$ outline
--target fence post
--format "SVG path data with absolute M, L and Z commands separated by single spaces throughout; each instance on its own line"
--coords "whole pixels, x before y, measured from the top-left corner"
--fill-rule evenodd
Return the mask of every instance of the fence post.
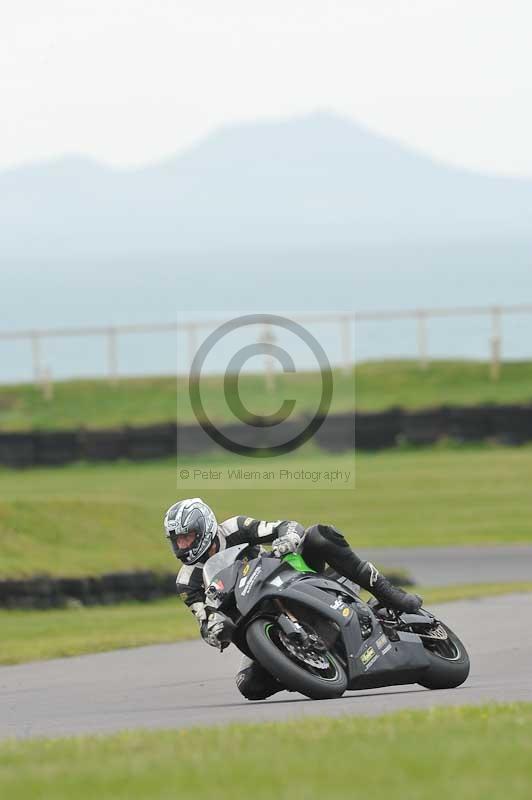
M 490 375 L 492 381 L 498 381 L 500 376 L 501 346 L 502 342 L 501 327 L 501 311 L 500 307 L 492 307 L 492 333 L 490 343 L 491 356 Z
M 417 311 L 417 332 L 418 354 L 418 364 L 420 369 L 426 370 L 428 367 L 428 343 L 427 320 L 427 314 L 423 311 Z
M 41 364 L 40 337 L 38 332 L 34 331 L 31 335 L 32 357 L 34 382 L 35 386 L 40 386 L 42 369 Z
M 54 391 L 54 387 L 53 383 L 52 374 L 50 368 L 47 366 L 42 370 L 41 375 L 41 386 L 44 399 L 49 402 L 53 399 Z
M 196 354 L 197 348 L 197 326 L 193 323 L 187 323 L 188 356 L 189 372 L 192 375 L 192 365 Z
M 117 333 L 115 327 L 109 327 L 107 334 L 108 367 L 109 382 L 111 386 L 116 386 L 118 381 L 118 367 L 117 344 Z
M 275 382 L 274 363 L 271 355 L 266 354 L 264 359 L 265 379 L 266 390 L 271 394 L 275 388 Z M 275 342 L 275 337 L 270 325 L 266 324 L 262 332 L 258 338 L 259 343 L 274 344 Z
M 340 329 L 342 353 L 342 361 L 344 374 L 350 374 L 353 365 L 353 361 L 350 332 L 350 319 L 346 316 L 342 316 L 340 319 Z

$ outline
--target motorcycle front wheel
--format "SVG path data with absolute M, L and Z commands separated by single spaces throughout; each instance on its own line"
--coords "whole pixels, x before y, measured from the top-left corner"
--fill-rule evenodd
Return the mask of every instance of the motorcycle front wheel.
M 326 650 L 304 649 L 289 641 L 275 621 L 261 618 L 254 621 L 247 630 L 246 636 L 248 645 L 255 657 L 264 668 L 287 688 L 301 693 L 312 699 L 328 699 L 340 697 L 347 689 L 348 681 L 344 669 L 333 654 Z

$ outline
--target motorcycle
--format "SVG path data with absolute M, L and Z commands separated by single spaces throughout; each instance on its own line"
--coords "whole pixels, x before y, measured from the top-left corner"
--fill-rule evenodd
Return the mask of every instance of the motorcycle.
M 460 685 L 469 677 L 470 661 L 464 645 L 450 628 L 424 608 L 414 614 L 402 613 L 383 607 L 375 600 L 365 603 L 359 595 L 359 586 L 339 575 L 319 574 L 310 568 L 298 552 L 278 558 L 271 553 L 259 553 L 247 543 L 229 548 L 214 555 L 205 563 L 203 571 L 207 614 L 218 614 L 223 623 L 221 636 L 222 650 L 232 642 L 242 653 L 257 661 L 286 688 L 314 699 L 337 698 L 347 691 L 416 683 L 430 689 L 454 688 Z

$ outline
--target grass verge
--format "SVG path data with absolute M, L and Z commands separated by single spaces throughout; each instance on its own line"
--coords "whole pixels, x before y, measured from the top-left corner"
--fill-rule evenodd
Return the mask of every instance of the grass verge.
M 0 648 L 0 664 L 12 664 L 161 643 L 166 643 L 198 638 L 198 629 L 194 617 L 176 597 L 147 604 L 131 603 L 107 607 L 95 607 L 42 611 L 0 611 L 0 629 L 2 633 Z M 521 592 L 532 592 L 532 583 L 522 583 L 465 585 L 433 588 L 415 587 L 423 597 L 427 608 L 434 604 L 448 601 Z
M 354 406 L 354 389 L 356 385 L 356 405 L 359 410 L 381 410 L 396 405 L 411 409 L 447 404 L 471 405 L 482 403 L 522 403 L 532 401 L 531 362 L 510 362 L 503 365 L 499 382 L 490 381 L 490 367 L 486 362 L 471 361 L 433 360 L 426 370 L 420 370 L 417 362 L 412 360 L 363 362 L 347 375 L 341 370 L 334 370 L 333 412 L 352 410 Z M 104 379 L 63 381 L 55 383 L 53 400 L 46 400 L 39 389 L 30 384 L 0 387 L 0 429 L 9 430 L 76 428 L 81 425 L 90 428 L 106 428 L 126 425 L 144 425 L 176 419 L 176 379 L 173 375 L 163 377 L 122 379 L 117 386 L 112 386 Z M 287 396 L 297 400 L 297 413 L 314 411 L 319 402 L 321 384 L 318 372 L 282 374 L 276 376 L 275 389 L 265 392 L 264 376 L 243 374 L 239 381 L 239 391 L 244 404 L 258 414 L 272 414 Z M 206 376 L 202 383 L 202 398 L 210 417 L 218 422 L 233 421 L 223 394 L 221 376 Z M 180 421 L 185 422 L 196 421 L 189 401 L 187 380 L 182 378 L 177 381 L 177 400 Z
M 239 488 L 214 480 L 201 487 L 179 481 L 175 460 L 144 463 L 121 463 L 103 466 L 79 464 L 63 468 L 0 472 L 0 578 L 42 573 L 77 576 L 123 570 L 152 569 L 165 571 L 177 565 L 161 535 L 163 511 L 179 497 L 201 496 L 213 507 L 220 521 L 238 513 L 264 519 L 295 519 L 306 525 L 327 521 L 342 530 L 354 548 L 503 544 L 532 541 L 532 449 L 485 446 L 457 449 L 439 447 L 413 451 L 329 455 L 321 453 L 297 454 L 287 457 L 286 463 L 309 470 L 356 469 L 356 488 L 310 490 L 292 482 L 284 490 L 259 479 L 251 479 Z M 197 461 L 211 467 L 213 460 Z
M 520 703 L 473 707 L 437 708 L 426 711 L 408 711 L 372 718 L 316 718 L 289 722 L 205 728 L 177 731 L 127 732 L 109 736 L 0 743 L 0 794 L 15 800 L 52 797 L 56 800 L 129 799 L 134 798 L 203 800 L 215 796 L 221 800 L 252 796 L 258 800 L 308 800 L 359 795 L 366 800 L 381 800 L 387 796 L 400 800 L 446 800 L 450 797 L 471 800 L 478 798 L 524 800 L 530 797 L 532 730 L 532 704 Z

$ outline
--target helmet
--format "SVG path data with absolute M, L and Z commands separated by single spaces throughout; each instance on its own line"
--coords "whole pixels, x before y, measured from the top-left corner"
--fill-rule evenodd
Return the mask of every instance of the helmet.
M 205 553 L 211 545 L 217 532 L 217 522 L 212 509 L 199 498 L 193 498 L 180 501 L 172 505 L 166 513 L 164 520 L 164 526 L 166 534 L 176 557 L 186 564 L 191 565 L 196 563 Z

